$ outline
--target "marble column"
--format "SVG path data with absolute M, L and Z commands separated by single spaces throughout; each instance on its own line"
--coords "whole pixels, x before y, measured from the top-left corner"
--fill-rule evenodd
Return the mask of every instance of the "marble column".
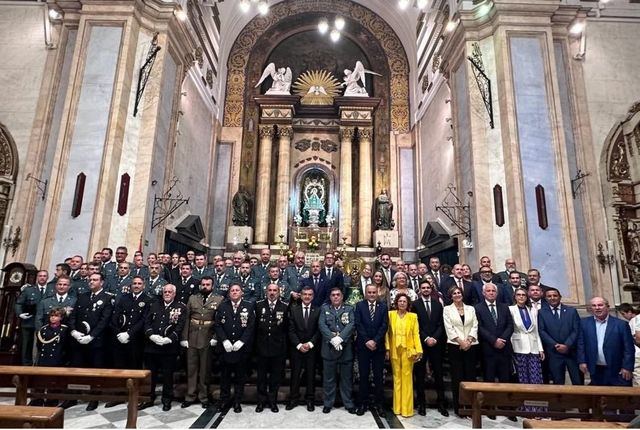
M 292 127 L 284 126 L 278 128 L 279 144 L 279 152 L 277 172 L 276 198 L 275 219 L 275 226 L 273 234 L 273 244 L 280 241 L 280 235 L 284 235 L 282 241 L 287 242 L 289 196 L 290 180 L 290 146 L 293 132 Z
M 268 239 L 269 199 L 269 190 L 271 171 L 272 138 L 274 134 L 274 130 L 272 126 L 260 126 L 260 147 L 258 157 L 258 169 L 256 191 L 256 214 L 255 237 L 255 243 L 260 244 L 266 244 Z
M 371 219 L 372 215 L 372 136 L 373 132 L 372 128 L 359 128 L 359 135 L 360 148 L 359 161 L 359 206 L 358 229 L 358 246 L 371 246 L 372 227 L 372 223 Z
M 354 127 L 344 127 L 340 129 L 340 202 L 339 225 L 339 242 L 341 242 L 343 237 L 346 237 L 346 242 L 349 246 L 354 242 L 352 239 L 352 219 L 353 215 L 352 206 L 352 143 L 355 132 Z

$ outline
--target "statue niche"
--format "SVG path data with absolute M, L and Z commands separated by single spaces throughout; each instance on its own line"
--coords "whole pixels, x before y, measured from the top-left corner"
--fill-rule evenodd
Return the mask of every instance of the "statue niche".
M 301 190 L 300 225 L 315 228 L 326 225 L 327 221 L 328 207 L 328 196 L 329 180 L 325 173 L 318 169 L 313 169 L 305 174 L 302 178 L 301 185 Z

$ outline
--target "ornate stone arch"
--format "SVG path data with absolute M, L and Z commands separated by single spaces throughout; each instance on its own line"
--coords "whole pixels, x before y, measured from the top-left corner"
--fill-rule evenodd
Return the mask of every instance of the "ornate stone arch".
M 0 122 L 0 239 L 4 234 L 3 230 L 7 216 L 10 211 L 10 204 L 13 197 L 13 192 L 18 171 L 18 154 L 15 142 L 5 125 Z
M 344 0 L 286 0 L 271 7 L 269 15 L 263 17 L 257 16 L 247 24 L 238 36 L 231 50 L 228 61 L 228 69 L 224 117 L 224 126 L 233 127 L 241 127 L 243 122 L 245 100 L 246 71 L 252 49 L 257 41 L 268 31 L 281 20 L 296 15 L 317 12 L 329 14 L 338 14 L 358 22 L 376 37 L 385 52 L 388 64 L 391 93 L 390 98 L 390 130 L 406 134 L 409 130 L 409 65 L 402 43 L 388 23 L 369 9 L 356 3 Z
M 615 242 L 614 249 L 609 249 L 607 253 L 615 255 L 616 266 L 611 269 L 617 269 L 619 282 L 623 289 L 631 293 L 634 301 L 640 301 L 640 163 L 640 102 L 636 102 L 630 109 L 624 119 L 613 126 L 606 139 L 601 157 L 600 172 L 609 236 Z M 603 247 L 603 254 L 608 250 Z M 602 262 L 600 268 L 605 268 Z

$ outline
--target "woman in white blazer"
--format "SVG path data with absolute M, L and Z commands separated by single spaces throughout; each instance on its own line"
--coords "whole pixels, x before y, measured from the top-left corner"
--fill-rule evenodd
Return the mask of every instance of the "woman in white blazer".
M 537 314 L 531 307 L 527 292 L 524 288 L 517 288 L 514 292 L 514 300 L 516 304 L 509 307 L 514 323 L 514 331 L 511 338 L 517 374 L 520 383 L 537 384 L 543 384 L 542 369 L 542 360 L 544 360 L 544 353 L 543 346 L 538 333 Z
M 478 322 L 474 307 L 463 304 L 463 291 L 455 285 L 448 292 L 453 303 L 444 307 L 443 312 L 444 325 L 447 336 L 448 351 L 451 368 L 453 405 L 455 414 L 459 417 L 459 385 L 461 381 L 476 381 L 477 349 L 478 342 Z

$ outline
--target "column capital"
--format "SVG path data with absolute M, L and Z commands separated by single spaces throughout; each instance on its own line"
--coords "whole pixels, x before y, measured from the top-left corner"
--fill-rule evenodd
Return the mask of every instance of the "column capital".
M 267 126 L 260 126 L 259 129 L 259 133 L 261 138 L 272 137 L 274 136 L 274 131 L 273 126 L 269 125 L 265 125 Z
M 373 135 L 373 128 L 369 127 L 364 127 L 366 128 L 359 128 L 359 134 L 360 138 L 368 140 L 372 140 L 371 139 Z
M 293 137 L 293 128 L 290 126 L 278 126 L 278 136 L 290 138 Z
M 339 134 L 340 140 L 352 140 L 355 135 L 355 127 L 340 127 Z

